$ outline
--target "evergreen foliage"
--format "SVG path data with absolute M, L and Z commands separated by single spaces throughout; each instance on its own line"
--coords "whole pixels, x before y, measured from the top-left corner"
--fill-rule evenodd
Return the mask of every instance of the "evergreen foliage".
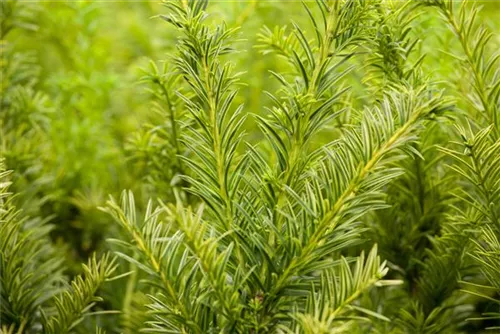
M 67 279 L 63 275 L 63 257 L 57 253 L 51 242 L 49 234 L 51 227 L 47 222 L 39 218 L 31 219 L 24 214 L 13 205 L 13 194 L 7 191 L 10 184 L 8 177 L 10 172 L 5 170 L 3 159 L 0 163 L 0 201 L 1 243 L 1 292 L 2 300 L 1 309 L 2 331 L 6 333 L 33 333 L 41 331 L 45 333 L 67 333 L 83 319 L 95 302 L 100 301 L 100 297 L 94 296 L 97 290 L 112 274 L 116 267 L 113 260 L 107 255 L 98 261 L 94 256 L 84 268 L 84 274 L 75 278 L 68 287 Z
M 500 87 L 498 23 L 490 22 L 478 3 L 457 3 L 450 0 L 401 1 L 361 0 L 323 0 L 283 3 L 240 2 L 211 4 L 206 0 L 164 0 L 162 8 L 146 2 L 128 5 L 79 2 L 50 5 L 7 0 L 1 2 L 0 223 L 1 333 L 395 333 L 476 333 L 500 331 Z M 129 22 L 132 16 L 156 18 L 141 26 Z M 292 19 L 270 16 L 273 12 L 290 13 Z M 484 4 L 500 14 L 499 6 Z

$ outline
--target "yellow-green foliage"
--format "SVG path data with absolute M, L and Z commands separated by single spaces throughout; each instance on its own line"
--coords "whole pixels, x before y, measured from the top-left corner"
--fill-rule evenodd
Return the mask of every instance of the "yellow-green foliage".
M 0 0 L 0 250 L 0 333 L 389 333 L 479 333 L 500 330 L 500 6 L 495 2 L 438 0 L 406 1 L 362 0 L 266 1 L 165 0 L 161 3 L 141 2 Z

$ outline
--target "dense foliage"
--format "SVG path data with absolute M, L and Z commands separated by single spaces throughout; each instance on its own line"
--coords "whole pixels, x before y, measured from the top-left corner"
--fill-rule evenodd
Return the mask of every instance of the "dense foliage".
M 1 63 L 0 112 L 0 333 L 395 333 L 476 333 L 500 331 L 500 42 L 499 5 L 493 2 L 345 0 L 208 2 L 204 0 L 167 0 L 160 4 L 145 2 L 31 2 L 2 0 L 0 10 Z

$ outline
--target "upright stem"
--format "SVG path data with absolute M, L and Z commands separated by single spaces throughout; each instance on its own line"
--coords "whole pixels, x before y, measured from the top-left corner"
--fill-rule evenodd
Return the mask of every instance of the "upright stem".
M 496 138 L 498 138 L 500 133 L 498 116 L 495 107 L 492 111 L 488 99 L 485 84 L 485 79 L 479 71 L 475 64 L 475 61 L 473 53 L 468 43 L 466 35 L 461 27 L 454 17 L 452 5 L 451 3 L 450 8 L 441 8 L 445 15 L 448 21 L 452 27 L 453 31 L 458 38 L 467 58 L 467 62 L 472 72 L 476 86 L 476 91 L 477 93 L 485 113 L 485 117 L 495 126 L 493 130 Z
M 316 95 L 316 91 L 321 69 L 329 57 L 329 52 L 331 45 L 331 41 L 330 36 L 332 32 L 335 15 L 335 11 L 332 9 L 329 14 L 327 21 L 326 30 L 320 45 L 319 53 L 316 55 L 315 66 L 313 70 L 312 79 L 307 91 L 305 95 Z M 297 165 L 300 161 L 300 157 L 303 155 L 304 135 L 302 128 L 303 124 L 299 123 L 295 136 L 292 140 L 288 163 L 282 177 L 282 182 L 292 188 L 293 188 L 294 177 L 294 171 Z M 281 218 L 277 213 L 284 204 L 285 200 L 285 193 L 283 187 L 277 190 L 277 198 L 273 218 L 275 225 L 280 225 Z M 299 121 L 302 116 L 299 116 Z
M 177 123 L 175 118 L 174 109 L 170 100 L 170 96 L 169 96 L 168 92 L 162 82 L 158 81 L 157 82 L 165 98 L 168 110 L 169 118 L 171 125 L 172 131 L 171 140 L 174 147 L 177 167 L 177 172 L 183 174 L 182 163 L 180 159 L 179 156 L 181 152 L 179 144 L 179 140 L 177 130 Z
M 220 195 L 225 203 L 225 213 L 226 217 L 225 220 L 226 226 L 229 230 L 231 224 L 233 215 L 232 212 L 232 203 L 227 188 L 227 182 L 224 170 L 226 161 L 222 151 L 221 153 L 221 135 L 217 120 L 217 107 L 210 82 L 210 67 L 206 59 L 207 57 L 203 56 L 202 65 L 203 63 L 204 79 L 205 89 L 207 90 L 208 96 L 208 104 L 210 125 L 211 125 L 213 132 L 213 146 L 216 162 L 217 176 L 218 178 Z

